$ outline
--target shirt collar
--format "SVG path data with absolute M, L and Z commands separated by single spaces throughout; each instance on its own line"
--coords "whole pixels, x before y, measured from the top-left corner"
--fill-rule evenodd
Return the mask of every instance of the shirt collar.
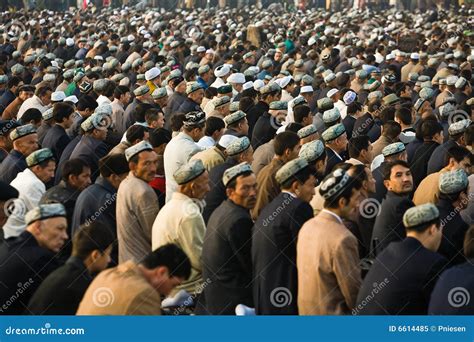
M 343 222 L 339 215 L 336 214 L 331 211 L 330 211 L 326 209 L 322 209 L 322 212 L 324 212 L 336 218 L 337 221 L 341 224 L 343 224 Z

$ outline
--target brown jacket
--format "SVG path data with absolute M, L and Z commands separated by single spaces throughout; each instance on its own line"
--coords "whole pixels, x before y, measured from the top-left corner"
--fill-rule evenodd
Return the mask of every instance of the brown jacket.
M 271 162 L 275 155 L 274 148 L 274 138 L 268 142 L 258 147 L 254 152 L 253 156 L 252 169 L 254 173 L 258 176 L 261 170 Z
M 372 144 L 373 146 L 373 150 L 372 154 L 374 157 L 382 153 L 383 148 L 384 148 L 392 143 L 392 141 L 387 137 L 383 135 L 382 135 Z
M 429 203 L 437 204 L 439 197 L 439 179 L 441 174 L 450 170 L 444 168 L 438 172 L 430 174 L 422 180 L 414 194 L 413 201 L 415 205 L 419 205 Z
M 23 102 L 19 97 L 16 97 L 15 100 L 10 103 L 5 109 L 2 115 L 2 119 L 5 120 L 16 120 L 18 112 Z
M 323 210 L 315 217 L 304 224 L 299 233 L 297 245 L 298 293 L 298 309 L 300 315 L 333 315 L 350 314 L 356 303 L 357 296 L 361 283 L 361 272 L 359 264 L 358 242 L 355 236 L 339 221 L 337 217 Z
M 161 300 L 160 295 L 149 283 L 144 277 L 137 264 L 128 261 L 113 268 L 102 271 L 93 281 L 88 288 L 78 308 L 77 315 L 161 315 Z
M 276 172 L 284 165 L 283 161 L 277 158 L 274 158 L 269 165 L 265 166 L 259 173 L 257 177 L 257 199 L 256 204 L 254 208 L 251 213 L 254 220 L 256 219 L 264 207 L 269 203 L 281 192 L 280 187 L 278 183 L 275 178 Z

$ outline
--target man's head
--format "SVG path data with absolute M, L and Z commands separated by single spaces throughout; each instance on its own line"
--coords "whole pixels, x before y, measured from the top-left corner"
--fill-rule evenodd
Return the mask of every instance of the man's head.
M 73 106 L 73 105 L 70 104 L 65 102 L 58 102 L 60 103 L 55 103 L 53 109 L 53 118 L 55 122 L 55 123 L 59 124 L 65 129 L 67 129 L 71 127 L 73 123 L 73 115 L 75 110 Z
M 295 122 L 300 123 L 304 126 L 305 126 L 309 125 L 313 123 L 313 114 L 312 114 L 309 106 L 305 105 L 299 105 L 301 106 L 296 106 L 294 109 L 294 116 Z
M 331 173 L 321 182 L 320 191 L 321 196 L 324 198 L 324 208 L 331 210 L 344 219 L 354 220 L 356 216 L 361 198 L 360 189 L 361 189 L 361 185 L 356 179 L 351 177 L 343 169 L 336 169 Z
M 458 169 L 459 170 L 445 172 L 440 174 L 438 186 L 439 192 L 439 199 L 444 200 L 452 204 L 453 207 L 459 211 L 464 209 L 468 206 L 470 199 L 468 195 L 468 190 L 469 182 L 468 177 L 464 170 Z
M 276 136 L 273 143 L 276 156 L 281 159 L 285 162 L 287 162 L 298 157 L 298 154 L 301 147 L 300 144 L 300 140 L 297 134 L 288 130 L 277 135 Z
M 322 137 L 324 140 L 326 145 L 338 153 L 346 151 L 348 142 L 347 134 L 343 124 L 337 124 L 330 127 L 323 132 Z
M 228 157 L 233 159 L 239 163 L 246 162 L 250 164 L 253 160 L 253 149 L 248 138 L 245 136 L 232 141 L 226 148 L 226 153 Z
M 152 146 L 146 141 L 141 142 L 132 146 L 125 150 L 125 155 L 129 163 L 129 167 L 134 176 L 141 179 L 147 183 L 153 180 L 157 170 L 157 166 L 158 156 L 153 150 Z
M 325 150 L 324 144 L 319 140 L 314 140 L 310 142 L 303 145 L 302 146 L 299 153 L 299 157 L 301 157 L 307 160 L 309 164 L 315 166 L 315 175 L 318 181 L 320 181 L 323 179 L 326 167 L 327 161 L 327 154 Z
M 142 269 L 147 280 L 153 288 L 155 288 L 158 293 L 164 296 L 168 296 L 173 289 L 184 281 L 188 279 L 191 274 L 191 264 L 189 259 L 185 253 L 177 246 L 173 244 L 168 244 L 160 247 L 147 255 L 141 263 Z
M 295 194 L 298 198 L 305 202 L 310 202 L 315 193 L 316 180 L 315 175 L 315 170 L 313 165 L 309 165 L 306 159 L 302 158 L 297 158 L 290 161 L 278 170 L 275 177 L 282 190 Z
M 209 136 L 210 137 L 215 141 L 217 142 L 222 136 L 224 134 L 225 126 L 224 120 L 218 117 L 213 116 L 209 116 L 206 120 L 204 132 L 205 136 Z
M 87 118 L 92 115 L 94 111 L 97 107 L 98 105 L 94 98 L 89 95 L 85 95 L 81 96 L 76 106 L 77 110 L 83 118 Z
M 43 204 L 29 211 L 25 216 L 25 222 L 27 226 L 26 230 L 34 236 L 39 246 L 55 253 L 59 252 L 68 238 L 67 229 L 66 211 L 63 205 L 59 203 L 54 203 L 50 204 Z
M 366 165 L 370 165 L 373 159 L 373 152 L 372 154 L 373 147 L 370 141 L 369 137 L 364 135 L 365 136 L 358 136 L 353 138 L 349 140 L 348 148 L 349 156 L 358 160 Z
M 148 140 L 149 138 L 149 134 L 147 128 L 141 125 L 133 125 L 127 129 L 126 134 L 126 138 L 127 140 L 131 145 L 132 146 L 144 140 Z
M 404 161 L 400 160 L 395 161 L 386 163 L 382 170 L 383 172 L 384 184 L 388 191 L 390 191 L 400 195 L 407 195 L 412 192 L 413 188 L 413 179 L 408 163 Z
M 439 216 L 439 212 L 437 208 L 434 204 L 428 203 L 409 208 L 403 215 L 403 223 L 406 229 L 407 237 L 413 237 L 420 241 L 424 247 L 434 252 L 438 251 L 443 236 Z
M 39 98 L 43 105 L 47 106 L 48 105 L 51 103 L 51 97 L 52 91 L 51 87 L 47 86 L 41 86 L 36 89 L 36 91 L 35 95 Z
M 82 191 L 91 184 L 91 170 L 89 165 L 84 161 L 78 158 L 69 160 L 63 165 L 62 174 L 62 178 L 65 183 L 72 188 L 78 191 Z
M 131 97 L 131 93 L 129 88 L 125 86 L 121 85 L 117 86 L 116 86 L 114 90 L 114 98 L 121 102 L 124 106 L 128 105 L 130 101 Z
M 474 157 L 472 153 L 467 149 L 461 146 L 454 146 L 447 150 L 446 161 L 445 165 L 450 171 L 454 171 L 460 169 L 464 170 L 468 174 L 470 174 L 470 170 L 474 163 L 473 161 Z
M 20 120 L 22 124 L 27 125 L 25 124 L 30 124 L 34 126 L 37 130 L 41 125 L 42 121 L 42 113 L 36 108 L 30 108 L 25 111 Z
M 87 268 L 90 274 L 94 274 L 106 269 L 111 260 L 110 256 L 112 251 L 115 238 L 110 228 L 104 222 L 96 221 L 88 224 L 82 225 L 74 236 L 72 242 L 72 256 L 76 257 L 82 260 Z
M 109 181 L 114 188 L 117 189 L 122 181 L 125 179 L 129 172 L 129 165 L 126 158 L 123 154 L 109 154 L 99 160 L 99 171 L 101 176 Z
M 202 200 L 205 196 L 210 190 L 209 181 L 209 175 L 200 159 L 190 161 L 186 164 L 182 166 L 175 172 L 173 176 L 175 180 L 179 186 L 179 192 L 180 192 L 191 198 Z
M 163 128 L 165 124 L 165 122 L 164 113 L 155 108 L 149 108 L 145 113 L 145 120 L 150 128 L 154 129 L 157 128 Z
M 192 83 L 187 85 L 186 87 L 186 91 L 188 98 L 198 104 L 201 104 L 204 97 L 204 89 L 196 82 L 192 82 Z
M 359 164 L 357 165 L 352 165 L 347 172 L 351 177 L 356 179 L 362 184 L 361 191 L 366 198 L 367 198 L 369 194 L 374 194 L 376 191 L 376 182 L 374 177 L 368 166 L 363 165 Z
M 239 110 L 227 116 L 226 116 L 224 120 L 226 124 L 228 129 L 231 129 L 238 133 L 238 134 L 242 136 L 246 136 L 247 135 L 249 130 L 249 126 L 248 121 L 246 115 L 243 111 Z
M 11 141 L 13 142 L 13 148 L 20 153 L 26 157 L 33 152 L 39 148 L 38 140 L 38 136 L 36 132 L 36 128 L 30 124 L 22 126 L 18 127 L 11 131 L 9 136 Z
M 160 129 L 156 129 L 149 132 L 149 137 L 148 139 L 153 148 L 154 151 L 159 155 L 163 155 L 165 149 L 167 145 L 171 140 L 171 133 L 167 130 L 163 128 L 158 128 Z
M 256 177 L 248 163 L 244 162 L 228 169 L 224 172 L 223 179 L 224 186 L 226 187 L 226 192 L 227 198 L 237 205 L 247 209 L 253 209 L 256 203 L 257 188 Z
M 53 154 L 51 150 L 47 148 L 43 148 L 32 153 L 26 158 L 26 162 L 29 169 L 44 183 L 48 183 L 54 176 L 55 169 L 56 165 Z
M 205 119 L 205 113 L 195 111 L 193 112 L 186 113 L 184 117 L 182 130 L 188 135 L 197 143 L 204 135 Z
M 388 139 L 389 141 L 393 142 L 397 141 L 401 132 L 401 128 L 400 124 L 392 120 L 388 120 L 384 125 L 383 123 L 382 131 L 382 135 Z
M 25 101 L 26 99 L 31 98 L 34 94 L 35 88 L 32 86 L 28 85 L 25 85 L 18 88 L 18 97 L 22 100 L 20 101 Z
M 443 142 L 443 128 L 441 124 L 434 120 L 424 120 L 421 125 L 421 134 L 424 141 L 433 141 L 439 143 L 437 144 L 442 144 Z

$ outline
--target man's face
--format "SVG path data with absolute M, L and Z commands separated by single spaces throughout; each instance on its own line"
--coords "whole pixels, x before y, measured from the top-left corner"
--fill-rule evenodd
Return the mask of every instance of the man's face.
M 82 171 L 79 175 L 75 176 L 76 175 L 72 175 L 71 184 L 74 188 L 80 191 L 84 190 L 87 187 L 91 184 L 91 169 L 88 167 L 84 167 Z
M 291 149 L 288 158 L 288 160 L 292 160 L 298 158 L 299 152 L 301 148 L 301 146 L 299 143 Z
M 390 180 L 383 181 L 388 190 L 393 192 L 397 194 L 406 194 L 410 193 L 413 189 L 413 178 L 410 169 L 401 165 L 397 165 L 391 168 Z
M 376 181 L 372 173 L 369 168 L 366 167 L 365 170 L 367 177 L 367 183 L 366 190 L 370 193 L 375 193 L 376 191 Z
M 248 121 L 245 117 L 240 124 L 239 127 L 241 131 L 242 134 L 246 135 L 248 134 L 249 126 Z
M 38 149 L 39 145 L 38 144 L 38 136 L 35 132 L 34 134 L 30 134 L 26 136 L 16 140 L 15 143 L 16 149 L 20 152 L 26 157 L 27 156 Z
M 51 96 L 52 92 L 51 91 L 47 91 L 45 95 L 42 97 L 40 99 L 45 106 L 49 105 L 51 102 Z
M 250 164 L 253 162 L 253 150 L 252 146 L 248 146 L 250 147 L 245 151 L 242 153 L 241 158 L 241 162 L 246 162 Z
M 157 169 L 157 164 L 158 158 L 157 154 L 153 151 L 142 151 L 139 155 L 138 164 L 131 164 L 136 166 L 130 168 L 133 170 L 136 177 L 141 179 L 147 183 L 154 179 Z
M 40 246 L 49 250 L 56 253 L 60 251 L 68 237 L 67 230 L 67 221 L 65 217 L 57 217 L 48 219 L 39 222 L 39 226 L 37 232 L 35 236 Z
M 46 166 L 42 167 L 38 165 L 32 167 L 32 170 L 39 179 L 44 183 L 48 183 L 54 176 L 56 166 L 56 162 L 52 160 L 50 160 Z
M 206 194 L 210 191 L 209 180 L 209 176 L 207 171 L 205 171 L 205 172 L 194 180 L 192 182 L 191 186 L 192 188 L 193 198 L 200 199 L 200 200 L 204 198 Z
M 168 268 L 164 266 L 160 266 L 154 270 L 154 276 L 150 284 L 157 290 L 157 292 L 164 296 L 168 296 L 174 288 L 182 283 L 185 279 L 178 277 L 174 276 L 170 276 Z
M 359 205 L 364 196 L 363 197 L 360 191 L 361 190 L 357 190 L 353 189 L 352 192 L 349 202 L 346 202 L 346 205 L 342 208 L 341 209 L 341 216 L 346 219 L 350 220 L 354 220 L 357 218 L 357 214 L 359 209 Z
M 203 89 L 199 89 L 195 91 L 188 95 L 193 101 L 199 104 L 201 104 L 204 96 L 204 91 Z
M 74 119 L 74 113 L 75 112 L 71 113 L 68 117 L 63 120 L 63 123 L 66 129 L 71 127 L 73 125 Z
M 30 98 L 35 94 L 31 91 L 20 91 L 19 96 L 17 97 L 19 97 L 21 101 L 25 101 L 26 99 Z
M 315 193 L 316 179 L 312 174 L 303 184 L 298 184 L 297 193 L 298 198 L 299 198 L 303 201 L 309 203 L 313 197 Z
M 237 177 L 236 182 L 235 189 L 228 189 L 228 198 L 238 205 L 247 209 L 253 209 L 256 203 L 257 188 L 256 177 L 253 173 L 245 177 L 241 176 Z

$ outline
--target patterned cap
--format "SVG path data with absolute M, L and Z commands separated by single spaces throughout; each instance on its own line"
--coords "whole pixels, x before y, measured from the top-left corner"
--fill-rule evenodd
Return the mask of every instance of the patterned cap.
M 277 172 L 275 176 L 276 181 L 281 185 L 285 183 L 285 182 L 296 174 L 303 169 L 308 166 L 308 162 L 306 159 L 302 158 L 299 157 L 288 162 L 280 168 Z
M 307 103 L 306 99 L 302 96 L 298 96 L 293 100 L 292 105 L 293 108 L 297 106 L 297 105 L 306 104 L 307 104 Z
M 249 68 L 244 71 L 244 76 L 249 77 L 254 77 L 258 72 L 258 71 L 252 68 Z
M 76 73 L 73 79 L 74 82 L 76 83 L 80 82 L 85 75 L 84 73 L 79 71 L 79 72 Z
M 457 169 L 459 170 L 449 172 L 441 173 L 439 180 L 439 189 L 441 193 L 449 195 L 450 194 L 454 194 L 466 189 L 467 189 L 469 183 L 467 175 L 463 169 Z
M 417 82 L 419 77 L 419 74 L 417 73 L 409 73 L 408 77 L 410 82 Z
M 235 140 L 227 146 L 226 151 L 227 156 L 233 156 L 241 153 L 247 150 L 250 146 L 250 140 L 245 136 Z
M 214 71 L 214 75 L 217 77 L 222 77 L 226 75 L 231 71 L 229 66 L 225 64 L 222 65 L 217 67 Z
M 131 68 L 135 68 L 143 64 L 143 60 L 142 58 L 138 58 L 134 61 L 133 62 L 131 66 L 133 67 Z
M 455 86 L 458 90 L 459 89 L 463 88 L 467 83 L 467 82 L 466 78 L 462 77 L 461 77 L 456 81 Z
M 142 85 L 134 90 L 135 97 L 136 96 L 142 96 L 147 94 L 148 92 L 149 94 L 150 88 L 147 86 L 149 85 Z
M 210 71 L 210 66 L 206 64 L 207 65 L 200 66 L 198 69 L 198 74 L 201 75 Z
M 217 108 L 227 104 L 230 103 L 230 99 L 231 100 L 229 96 L 225 95 L 225 96 L 215 98 L 213 101 L 214 107 Z
M 195 179 L 201 175 L 206 171 L 202 161 L 199 159 L 193 159 L 186 164 L 180 167 L 173 175 L 174 178 L 178 185 L 181 185 L 189 182 Z
M 287 110 L 288 108 L 288 102 L 284 101 L 274 101 L 270 103 L 269 108 L 271 110 Z
M 93 82 L 93 87 L 94 91 L 99 91 L 99 92 L 104 90 L 107 86 L 108 82 L 108 80 L 104 79 L 98 79 Z
M 178 69 L 174 69 L 176 70 L 172 70 L 168 76 L 167 79 L 168 83 L 171 80 L 181 77 L 182 75 L 181 71 Z
M 356 100 L 357 96 L 357 94 L 353 91 L 348 91 L 344 94 L 343 99 L 344 103 L 347 105 L 351 104 L 352 103 Z
M 471 125 L 472 121 L 469 119 L 464 119 L 451 124 L 448 129 L 449 136 L 450 135 L 457 135 L 465 132 L 466 129 Z
M 33 152 L 27 156 L 26 161 L 28 167 L 31 167 L 39 164 L 45 161 L 50 160 L 54 160 L 54 157 L 52 151 L 48 148 L 44 148 Z
M 263 61 L 261 65 L 262 69 L 266 69 L 271 67 L 272 65 L 273 67 L 273 64 L 271 60 L 267 59 Z
M 294 64 L 296 68 L 299 68 L 303 66 L 304 65 L 304 61 L 301 59 L 297 59 L 299 60 L 296 60 Z
M 25 216 L 25 222 L 27 226 L 39 220 L 45 220 L 50 218 L 59 217 L 66 217 L 66 211 L 64 205 L 60 203 L 53 203 L 49 204 L 42 204 L 38 206 L 27 212 Z
M 330 73 L 324 77 L 324 82 L 327 83 L 328 83 L 336 79 L 336 75 L 334 73 Z
M 349 182 L 351 178 L 343 169 L 336 169 L 328 175 L 325 178 L 321 183 L 319 191 L 321 195 L 324 199 L 329 199 L 341 193 Z
M 243 174 L 248 172 L 252 172 L 252 168 L 247 162 L 243 162 L 239 164 L 227 169 L 224 173 L 222 179 L 224 186 L 226 186 L 234 179 Z
M 345 71 L 344 70 L 344 74 L 351 75 L 349 76 L 355 75 L 355 69 L 349 69 Z
M 248 52 L 243 55 L 243 59 L 245 59 L 249 58 L 253 56 L 253 53 L 252 52 Z
M 325 71 L 325 67 L 324 66 L 320 66 L 316 68 L 314 72 L 315 74 L 319 74 L 324 72 Z
M 301 148 L 299 153 L 299 157 L 306 159 L 309 163 L 313 162 L 316 160 L 324 153 L 325 149 L 324 144 L 319 140 L 315 140 L 304 144 Z
M 239 110 L 239 101 L 234 101 L 233 103 L 232 101 L 229 107 L 230 112 L 233 113 Z
M 53 115 L 53 108 L 49 108 L 49 109 L 42 113 L 42 116 L 43 120 L 47 121 L 48 120 L 52 119 Z
M 6 84 L 8 81 L 8 76 L 6 75 L 0 75 L 0 84 Z
M 390 144 L 383 148 L 382 153 L 384 157 L 388 157 L 402 152 L 405 151 L 405 145 L 401 142 L 398 142 Z
M 227 82 L 232 83 L 241 84 L 245 83 L 245 77 L 243 73 L 233 73 L 228 77 Z
M 404 214 L 403 217 L 403 225 L 407 228 L 415 227 L 435 220 L 439 218 L 439 212 L 437 208 L 434 204 L 430 203 L 420 205 L 409 208 Z
M 448 76 L 446 79 L 446 84 L 449 86 L 455 86 L 456 82 L 458 81 L 458 77 L 456 76 Z
M 426 88 L 430 89 L 433 88 L 431 81 L 424 81 L 426 82 L 421 82 L 420 86 L 422 89 L 426 89 Z
M 107 103 L 104 103 L 97 107 L 94 111 L 94 113 L 102 115 L 112 116 L 113 109 L 111 105 Z
M 267 94 L 272 92 L 276 92 L 281 90 L 280 86 L 275 82 L 272 82 L 264 86 L 259 90 L 261 94 Z
M 304 127 L 299 130 L 298 131 L 297 133 L 300 139 L 306 138 L 307 137 L 311 135 L 316 133 L 317 131 L 316 127 L 312 124 L 309 125 Z
M 325 130 L 322 134 L 322 138 L 323 138 L 325 142 L 329 142 L 337 138 L 342 135 L 346 132 L 343 124 L 339 122 L 339 124 L 334 125 Z
M 368 94 L 368 98 L 369 100 L 373 98 L 382 99 L 383 95 L 381 91 L 373 91 Z
M 393 93 L 388 95 L 383 98 L 383 104 L 386 105 L 391 105 L 396 103 L 400 101 L 399 97 L 395 94 L 394 95 Z
M 36 128 L 32 124 L 28 124 L 26 125 L 20 126 L 11 131 L 9 136 L 11 141 L 14 141 L 18 139 L 37 132 Z
M 159 99 L 163 98 L 163 97 L 167 96 L 167 91 L 165 87 L 160 87 L 162 88 L 156 88 L 152 93 L 152 98 L 156 100 Z
M 24 66 L 20 64 L 16 64 L 11 67 L 11 71 L 12 75 L 19 75 L 23 73 L 25 68 L 24 67 Z
M 360 79 L 366 79 L 368 75 L 366 71 L 364 70 L 360 70 L 356 71 L 356 77 Z
M 324 123 L 331 123 L 335 122 L 340 119 L 341 119 L 341 115 L 338 109 L 336 108 L 331 108 L 333 109 L 326 110 L 323 114 L 323 119 Z
M 220 94 L 227 94 L 232 93 L 232 86 L 227 84 L 223 85 L 218 88 L 217 89 L 217 93 Z
M 63 74 L 63 78 L 67 80 L 69 80 L 73 78 L 74 76 L 74 70 L 70 69 L 68 70 L 66 70 Z
M 304 75 L 301 80 L 302 84 L 305 85 L 312 85 L 312 84 L 314 80 L 314 78 L 308 75 Z
M 228 115 L 224 118 L 224 122 L 225 122 L 227 126 L 231 125 L 246 117 L 246 113 L 240 110 L 237 110 L 237 111 L 233 113 Z
M 84 132 L 88 132 L 94 130 L 92 129 L 97 129 L 102 126 L 102 121 L 104 118 L 102 114 L 93 113 L 93 114 L 86 119 L 81 123 L 81 128 Z
M 420 110 L 422 106 L 422 105 L 427 101 L 421 98 L 417 98 L 419 99 L 415 102 L 414 107 L 415 110 L 418 111 Z
M 200 126 L 204 124 L 206 119 L 205 117 L 205 113 L 204 112 L 196 111 L 191 111 L 193 112 L 186 113 L 185 116 L 183 123 L 185 126 L 190 127 Z
M 333 108 L 334 108 L 334 103 L 330 98 L 326 97 L 322 98 L 317 101 L 317 106 L 319 111 L 322 112 L 329 110 Z
M 152 145 L 146 141 L 142 141 L 130 147 L 125 150 L 125 156 L 127 160 L 127 162 L 129 162 L 131 158 L 143 151 L 152 151 L 153 149 Z

